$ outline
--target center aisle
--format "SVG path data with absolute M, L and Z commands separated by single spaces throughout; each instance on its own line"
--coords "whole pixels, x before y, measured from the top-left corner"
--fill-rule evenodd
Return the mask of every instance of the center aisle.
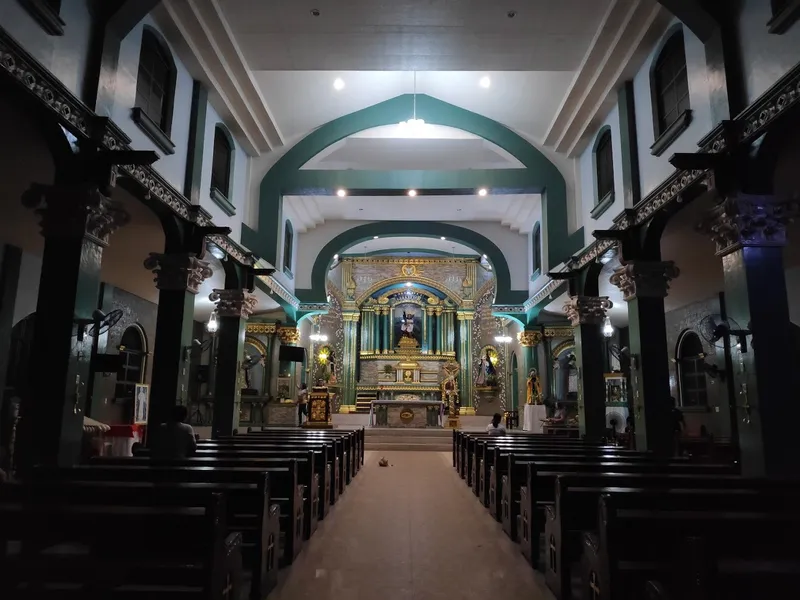
M 508 539 L 453 469 L 451 453 L 423 452 L 366 452 L 365 467 L 304 549 L 298 560 L 288 571 L 286 578 L 269 598 L 279 600 L 450 600 L 457 599 L 549 600 L 553 597 L 521 555 L 517 546 Z M 377 465 L 383 455 L 392 466 L 383 469 Z

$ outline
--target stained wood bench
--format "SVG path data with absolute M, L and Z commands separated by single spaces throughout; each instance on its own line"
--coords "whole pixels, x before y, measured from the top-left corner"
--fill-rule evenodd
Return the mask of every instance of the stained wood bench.
M 242 579 L 241 534 L 228 532 L 224 494 L 199 494 L 188 507 L 182 501 L 173 506 L 163 497 L 138 498 L 135 504 L 118 498 L 97 498 L 91 503 L 70 502 L 47 490 L 40 491 L 15 484 L 4 484 L 0 489 L 0 598 L 12 600 L 128 599 L 144 593 L 149 600 L 195 599 L 200 600 L 234 600 L 240 592 Z

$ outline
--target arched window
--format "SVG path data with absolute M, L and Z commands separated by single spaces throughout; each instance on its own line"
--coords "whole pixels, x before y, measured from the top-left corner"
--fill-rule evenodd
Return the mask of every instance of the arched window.
M 125 328 L 119 346 L 119 351 L 121 358 L 117 378 L 115 394 L 116 400 L 133 400 L 135 396 L 135 385 L 144 382 L 147 350 L 143 331 L 136 325 Z
M 690 329 L 682 333 L 678 341 L 676 357 L 678 376 L 679 398 L 680 404 L 685 407 L 694 406 L 706 406 L 708 402 L 706 375 L 703 366 L 705 362 L 703 346 L 698 335 Z
M 176 73 L 175 63 L 166 44 L 154 30 L 145 26 L 142 37 L 137 82 L 136 97 L 133 118 L 149 137 L 165 152 L 170 154 L 174 153 L 174 145 L 169 139 L 171 130 Z
M 532 237 L 532 257 L 533 277 L 537 277 L 541 272 L 542 265 L 541 246 L 541 227 L 539 221 L 533 226 Z
M 594 154 L 597 183 L 597 195 L 595 204 L 600 204 L 614 193 L 614 185 L 613 157 L 612 136 L 610 128 L 606 128 L 598 137 L 595 145 Z
M 291 277 L 292 273 L 291 268 L 293 260 L 293 229 L 290 221 L 288 219 L 285 223 L 284 237 L 283 266 L 284 273 Z
M 215 128 L 211 176 L 211 186 L 224 196 L 225 198 L 230 200 L 231 195 L 230 191 L 233 154 L 233 146 L 228 134 L 219 124 Z
M 655 145 L 651 148 L 653 154 L 660 155 L 688 125 L 691 117 L 688 79 L 683 30 L 679 27 L 677 31 L 668 37 L 656 58 L 651 69 L 651 88 L 653 109 Z M 663 144 L 659 144 L 661 136 L 669 134 Z

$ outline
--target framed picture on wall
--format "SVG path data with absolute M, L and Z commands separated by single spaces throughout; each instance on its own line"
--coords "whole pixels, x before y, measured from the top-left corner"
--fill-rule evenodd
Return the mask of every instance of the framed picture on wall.
M 147 422 L 149 406 L 149 385 L 143 384 L 135 384 L 135 394 L 134 423 L 137 424 L 146 424 Z

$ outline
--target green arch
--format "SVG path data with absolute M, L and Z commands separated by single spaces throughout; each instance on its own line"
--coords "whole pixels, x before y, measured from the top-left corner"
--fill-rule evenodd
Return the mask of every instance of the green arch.
M 258 231 L 242 226 L 242 243 L 267 262 L 276 264 L 281 230 L 275 223 L 282 223 L 282 196 L 289 189 L 302 189 L 306 180 L 308 189 L 316 188 L 315 193 L 320 194 L 319 183 L 313 171 L 305 171 L 300 168 L 329 146 L 359 131 L 392 124 L 408 119 L 413 110 L 413 95 L 405 94 L 330 121 L 309 134 L 283 155 L 264 177 L 260 185 Z M 565 179 L 557 168 L 532 144 L 505 126 L 489 118 L 426 95 L 416 95 L 417 115 L 428 123 L 452 127 L 469 132 L 495 144 L 511 154 L 525 166 L 526 179 L 537 181 L 543 197 L 543 220 L 547 229 L 549 264 L 558 264 L 583 246 L 583 231 L 579 230 L 570 235 L 568 231 Z M 431 180 L 448 179 L 446 171 L 429 173 Z M 379 186 L 393 188 L 392 184 Z
M 416 237 L 436 237 L 445 236 L 469 247 L 486 256 L 492 266 L 497 283 L 496 302 L 502 304 L 522 304 L 527 297 L 527 290 L 512 291 L 508 264 L 501 250 L 489 239 L 471 230 L 459 226 L 438 222 L 420 221 L 382 221 L 356 226 L 336 236 L 322 248 L 313 266 L 311 280 L 312 290 L 296 290 L 296 295 L 304 302 L 326 302 L 325 282 L 334 254 L 340 254 L 342 250 L 360 242 L 370 240 L 375 236 Z

